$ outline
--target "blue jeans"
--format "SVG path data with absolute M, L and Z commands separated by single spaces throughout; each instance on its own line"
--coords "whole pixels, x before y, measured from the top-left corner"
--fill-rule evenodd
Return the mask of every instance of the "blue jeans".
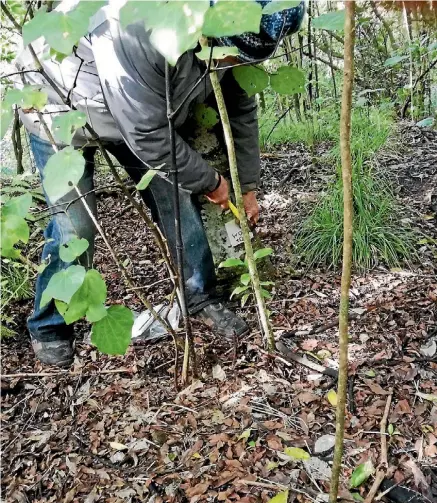
M 40 306 L 41 296 L 53 274 L 71 265 L 64 262 L 59 258 L 59 247 L 75 236 L 87 239 L 90 247 L 77 261 L 87 268 L 92 267 L 94 244 L 96 229 L 81 200 L 68 204 L 77 198 L 77 193 L 73 190 L 55 203 L 56 207 L 52 209 L 52 216 L 44 234 L 46 242 L 41 256 L 48 264 L 42 273 L 37 276 L 34 311 L 28 322 L 28 327 L 32 337 L 41 341 L 50 341 L 73 338 L 73 325 L 66 325 L 63 318 L 57 311 L 53 301 L 42 308 Z M 216 293 L 216 278 L 213 260 L 201 218 L 197 198 L 181 189 L 180 194 L 181 226 L 184 249 L 184 268 L 188 309 L 192 315 L 207 305 L 218 301 Z M 147 189 L 141 192 L 141 196 L 151 211 L 152 217 L 160 228 L 166 239 L 175 264 L 176 262 L 176 249 L 172 192 L 172 185 L 164 178 L 155 176 Z M 136 184 L 145 172 L 140 162 L 125 144 L 106 144 L 107 149 L 125 169 Z M 30 144 L 41 178 L 44 179 L 44 169 L 49 157 L 55 153 L 50 143 L 31 134 Z M 87 147 L 82 151 L 86 162 L 84 174 L 78 185 L 82 194 L 90 192 L 94 189 L 94 155 L 97 148 Z M 86 202 L 97 216 L 97 206 L 95 192 L 86 195 Z M 46 194 L 46 200 L 49 207 L 53 206 Z M 134 237 L 135 229 L 131 229 Z

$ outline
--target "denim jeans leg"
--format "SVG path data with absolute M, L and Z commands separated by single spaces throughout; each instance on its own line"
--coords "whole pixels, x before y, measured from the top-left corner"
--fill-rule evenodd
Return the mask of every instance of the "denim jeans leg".
M 88 268 L 92 265 L 95 232 L 93 223 L 81 201 L 76 201 L 67 207 L 68 203 L 77 198 L 77 192 L 71 191 L 53 204 L 45 194 L 48 207 L 53 206 L 51 219 L 44 233 L 45 241 L 41 258 L 48 264 L 43 272 L 39 274 L 36 282 L 34 312 L 28 320 L 28 328 L 33 339 L 45 342 L 73 338 L 73 325 L 66 325 L 63 318 L 58 312 L 53 301 L 43 307 L 40 306 L 42 294 L 49 282 L 53 274 L 69 267 L 72 263 L 64 263 L 59 256 L 59 248 L 74 236 L 87 239 L 89 243 L 89 249 L 76 261 Z M 30 144 L 38 170 L 42 179 L 44 178 L 44 169 L 48 160 L 54 153 L 52 146 L 49 142 L 30 134 Z M 78 185 L 82 194 L 93 190 L 94 186 L 93 180 L 95 148 L 84 148 L 85 166 L 84 174 Z M 96 198 L 94 193 L 87 195 L 86 200 L 95 215 L 97 214 Z
M 217 281 L 213 259 L 201 217 L 197 197 L 186 191 L 180 189 L 180 199 L 181 225 L 184 259 L 184 270 L 187 299 L 187 306 L 190 314 L 194 314 L 207 305 L 218 302 L 216 287 Z M 173 186 L 168 180 L 156 175 L 147 189 L 141 192 L 142 198 L 151 211 L 153 220 L 157 223 L 167 241 L 174 263 L 176 263 L 176 244 L 173 199 Z M 122 145 L 107 145 L 108 149 L 125 169 L 135 183 L 139 181 L 146 170 L 140 167 L 141 163 L 125 144 Z

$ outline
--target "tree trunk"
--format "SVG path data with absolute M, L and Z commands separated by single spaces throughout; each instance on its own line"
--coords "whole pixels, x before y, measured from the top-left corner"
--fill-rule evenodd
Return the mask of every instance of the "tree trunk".
M 343 450 L 344 431 L 348 370 L 348 322 L 349 292 L 351 280 L 353 233 L 353 205 L 352 182 L 352 164 L 350 140 L 351 130 L 351 114 L 354 65 L 355 19 L 355 4 L 353 0 L 345 1 L 346 11 L 345 23 L 344 68 L 344 81 L 342 93 L 342 103 L 340 123 L 340 138 L 343 192 L 344 217 L 343 228 L 344 235 L 343 242 L 343 255 L 339 323 L 339 375 L 337 397 L 336 420 L 336 436 L 329 502 L 336 503 L 338 492 Z

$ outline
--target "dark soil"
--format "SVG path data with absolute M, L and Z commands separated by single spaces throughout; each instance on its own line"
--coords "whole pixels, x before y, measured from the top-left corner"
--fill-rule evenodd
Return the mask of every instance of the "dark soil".
M 71 373 L 41 367 L 33 358 L 24 325 L 31 308 L 29 301 L 12 305 L 18 336 L 3 341 L 2 364 L 2 485 L 4 501 L 24 503 L 68 502 L 182 502 L 213 501 L 266 502 L 284 488 L 290 488 L 289 502 L 326 501 L 332 452 L 329 444 L 335 429 L 335 409 L 326 396 L 336 382 L 297 363 L 288 363 L 264 352 L 253 305 L 241 310 L 253 332 L 235 345 L 218 339 L 199 322 L 193 326 L 201 378 L 178 393 L 173 386 L 173 347 L 170 339 L 153 345 L 135 344 L 124 357 L 107 357 L 82 340 L 89 330 L 85 323 L 78 326 L 77 356 Z M 393 180 L 405 214 L 399 216 L 424 235 L 417 249 L 421 261 L 410 268 L 389 270 L 382 265 L 365 274 L 354 274 L 351 293 L 350 382 L 341 498 L 351 502 L 351 491 L 366 496 L 372 479 L 357 490 L 348 489 L 348 478 L 357 466 L 371 458 L 375 467 L 380 459 L 379 425 L 388 396 L 393 390 L 388 441 L 389 475 L 399 488 L 408 487 L 420 494 L 421 502 L 437 499 L 437 342 L 436 216 L 431 197 L 437 186 L 437 134 L 404 126 L 400 130 L 402 149 L 380 154 L 379 165 Z M 337 321 L 340 275 L 336 271 L 302 270 L 292 259 L 291 243 L 296 225 L 324 188 L 332 173 L 330 166 L 312 166 L 310 154 L 301 146 L 291 145 L 263 155 L 262 218 L 258 232 L 265 246 L 274 248 L 275 292 L 269 304 L 276 337 L 282 336 L 289 347 L 313 361 L 335 368 L 338 360 Z M 165 277 L 165 268 L 146 228 L 120 194 L 99 197 L 100 221 L 139 286 L 156 303 L 171 291 L 166 282 L 147 288 Z M 99 239 L 96 252 L 96 266 L 106 278 L 111 303 L 124 303 L 138 312 L 141 308 L 134 291 L 127 289 Z M 288 447 L 302 448 L 312 456 L 309 460 L 294 459 L 283 452 Z M 7 377 L 11 374 L 42 372 L 54 372 L 48 377 Z M 388 493 L 382 501 L 398 501 Z M 320 449 L 321 436 L 328 444 Z

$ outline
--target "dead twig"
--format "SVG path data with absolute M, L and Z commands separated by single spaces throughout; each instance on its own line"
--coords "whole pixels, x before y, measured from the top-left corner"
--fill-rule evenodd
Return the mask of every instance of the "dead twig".
M 273 354 L 269 355 L 271 356 L 290 365 L 291 365 L 290 360 L 291 360 L 324 375 L 330 376 L 337 380 L 338 376 L 338 371 L 332 368 L 325 367 L 316 363 L 312 362 L 305 357 L 294 353 L 288 348 L 280 341 L 276 341 L 276 349 L 286 357 L 285 359 Z
M 380 424 L 381 446 L 381 455 L 380 462 L 377 468 L 375 479 L 371 488 L 365 500 L 365 503 L 372 503 L 379 488 L 386 475 L 388 469 L 387 450 L 387 439 L 386 435 L 387 423 L 388 416 L 390 409 L 393 394 L 393 390 L 394 389 L 390 388 L 383 416 Z
M 65 371 L 51 372 L 29 373 L 0 374 L 0 379 L 14 379 L 18 378 L 29 379 L 44 377 L 51 377 L 62 376 L 73 377 L 78 376 L 89 377 L 106 374 L 133 373 L 134 373 L 134 369 L 130 368 L 123 367 L 118 369 L 102 370 L 85 374 L 83 371 Z

